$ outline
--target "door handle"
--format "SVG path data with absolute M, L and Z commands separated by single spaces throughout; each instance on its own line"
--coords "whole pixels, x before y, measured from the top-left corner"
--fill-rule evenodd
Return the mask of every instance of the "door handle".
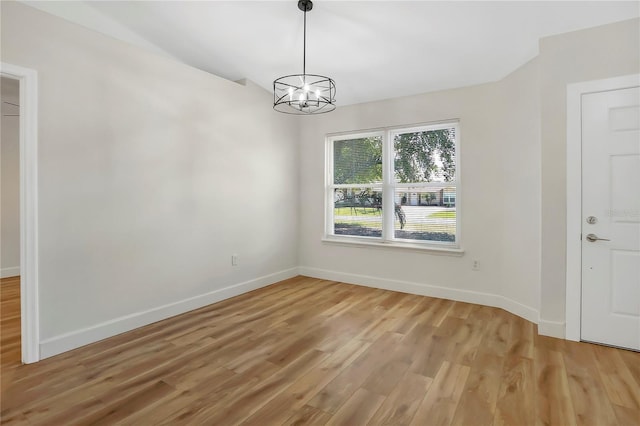
M 595 234 L 588 234 L 586 237 L 586 238 L 589 242 L 602 241 L 610 241 L 610 239 L 602 238 L 597 237 Z

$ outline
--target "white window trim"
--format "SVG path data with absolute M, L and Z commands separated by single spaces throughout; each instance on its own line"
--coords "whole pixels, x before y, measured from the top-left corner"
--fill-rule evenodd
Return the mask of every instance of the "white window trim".
M 451 120 L 403 126 L 398 126 L 350 132 L 344 132 L 328 134 L 325 143 L 325 217 L 323 242 L 334 244 L 367 247 L 396 248 L 456 255 L 463 255 L 462 242 L 461 161 L 460 148 L 461 134 L 459 120 Z M 394 206 L 394 197 L 386 194 L 395 194 L 396 188 L 411 187 L 432 187 L 435 183 L 395 183 L 393 177 L 393 145 L 390 141 L 398 134 L 429 130 L 436 130 L 455 127 L 456 136 L 455 141 L 456 169 L 455 180 L 450 183 L 456 186 L 456 239 L 455 243 L 428 241 L 393 239 L 395 215 Z M 383 195 L 382 222 L 382 237 L 369 237 L 342 235 L 334 235 L 334 208 L 333 191 L 335 187 L 374 188 L 382 189 Z M 383 182 L 372 184 L 355 184 L 333 185 L 333 145 L 336 140 L 355 139 L 375 136 L 382 138 L 383 154 Z M 394 214 L 384 214 L 390 211 Z

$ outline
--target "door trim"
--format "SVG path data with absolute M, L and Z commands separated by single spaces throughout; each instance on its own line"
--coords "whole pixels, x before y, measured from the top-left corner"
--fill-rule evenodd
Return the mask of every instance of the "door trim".
M 582 119 L 581 100 L 583 95 L 591 93 L 622 89 L 640 86 L 640 74 L 635 74 L 611 78 L 575 83 L 567 85 L 567 139 L 566 162 L 566 273 L 566 327 L 565 336 L 566 340 L 581 341 L 581 280 L 582 258 L 581 254 L 582 204 Z
M 19 80 L 20 117 L 19 124 L 20 178 L 20 229 L 21 315 L 21 355 L 24 364 L 40 361 L 39 336 L 38 258 L 38 148 L 37 144 L 38 134 L 38 83 L 36 71 L 0 61 L 0 74 L 5 77 Z

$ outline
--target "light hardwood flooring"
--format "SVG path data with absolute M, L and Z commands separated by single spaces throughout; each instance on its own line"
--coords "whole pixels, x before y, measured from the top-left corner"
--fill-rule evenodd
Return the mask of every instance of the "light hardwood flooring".
M 534 324 L 499 309 L 308 278 L 298 277 L 29 365 L 19 365 L 15 352 L 15 310 L 10 297 L 18 292 L 2 280 L 2 391 L 1 422 L 5 424 L 65 425 L 70 424 L 191 425 L 325 425 L 503 425 L 640 425 L 640 353 L 538 336 Z

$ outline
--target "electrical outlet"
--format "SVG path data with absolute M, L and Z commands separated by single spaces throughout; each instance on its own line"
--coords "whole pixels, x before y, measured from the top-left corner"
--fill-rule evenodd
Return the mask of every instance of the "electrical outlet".
M 477 271 L 481 270 L 480 269 L 480 264 L 479 260 L 473 260 L 472 263 L 472 270 Z
M 238 256 L 237 254 L 233 254 L 231 257 L 231 262 L 232 266 L 237 266 L 238 264 Z

